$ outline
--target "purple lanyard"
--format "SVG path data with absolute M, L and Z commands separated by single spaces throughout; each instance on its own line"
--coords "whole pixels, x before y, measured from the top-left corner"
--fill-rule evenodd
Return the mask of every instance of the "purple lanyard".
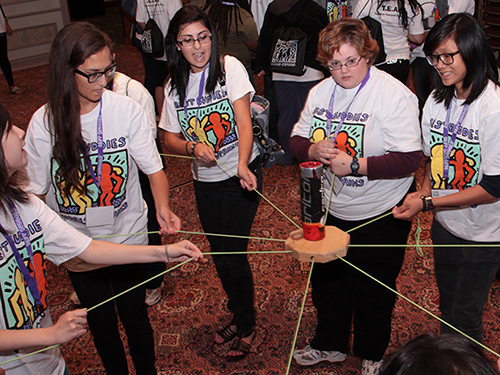
M 199 87 L 199 93 L 197 103 L 198 105 L 196 113 L 195 124 L 195 135 L 197 135 L 198 121 L 198 116 L 201 102 L 203 94 L 205 87 L 205 76 L 206 70 L 209 66 L 209 64 L 208 63 L 202 73 L 200 82 Z M 186 89 L 186 93 L 184 101 L 184 110 L 186 122 L 189 127 L 188 115 L 187 110 L 187 97 L 189 89 L 189 80 Z
M 104 146 L 103 135 L 102 112 L 102 96 L 100 100 L 100 105 L 98 117 L 97 122 L 97 145 L 98 153 L 97 174 L 97 178 L 96 176 L 91 162 L 90 157 L 87 150 L 87 161 L 89 172 L 94 183 L 100 191 L 100 184 L 102 175 L 103 155 Z
M 448 139 L 449 130 L 448 130 L 451 113 L 453 102 L 453 100 L 448 107 L 445 122 L 443 125 L 443 178 L 448 180 L 449 173 L 449 169 L 451 153 L 455 142 L 458 130 L 461 126 L 469 108 L 469 104 L 465 105 L 464 106 L 458 121 L 455 125 L 452 132 L 451 140 Z
M 370 77 L 370 69 L 368 69 L 367 73 L 359 87 L 353 98 L 346 109 L 346 111 L 342 113 L 341 119 L 333 135 L 332 134 L 332 128 L 333 110 L 335 94 L 336 88 L 340 85 L 336 84 L 330 99 L 327 115 L 327 121 L 326 128 L 328 137 L 334 144 L 346 118 L 350 108 L 354 100 L 358 94 L 368 81 Z
M 29 289 L 35 301 L 36 306 L 42 306 L 40 294 L 38 287 L 31 243 L 28 232 L 24 225 L 20 215 L 12 200 L 8 198 L 6 198 L 12 216 L 19 233 L 26 247 L 33 270 L 34 277 L 32 277 L 11 236 L 5 233 L 3 235 L 11 247 L 19 267 L 23 275 Z M 5 231 L 2 225 L 0 223 L 0 228 Z

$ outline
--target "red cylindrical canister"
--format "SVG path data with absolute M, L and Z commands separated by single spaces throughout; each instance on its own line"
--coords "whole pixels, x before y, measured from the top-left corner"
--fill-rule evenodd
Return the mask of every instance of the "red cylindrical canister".
M 300 163 L 301 178 L 300 182 L 301 190 L 301 204 L 303 228 L 303 232 L 305 240 L 316 241 L 321 240 L 325 238 L 325 228 L 321 223 L 321 219 L 323 216 L 323 211 L 321 187 L 321 178 L 323 171 L 323 167 L 322 163 L 315 161 Z

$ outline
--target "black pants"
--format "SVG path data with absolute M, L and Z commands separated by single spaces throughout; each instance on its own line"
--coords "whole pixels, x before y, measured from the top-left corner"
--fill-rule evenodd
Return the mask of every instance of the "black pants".
M 475 247 L 470 245 L 498 245 L 498 243 L 482 243 L 460 239 L 449 232 L 434 219 L 432 227 L 432 239 L 434 244 L 453 244 L 457 247 L 434 247 L 435 274 L 440 296 L 440 309 L 442 319 L 480 342 L 483 342 L 483 319 L 484 307 L 488 299 L 489 293 L 500 263 L 500 247 L 496 246 L 488 247 Z M 441 333 L 457 332 L 441 323 Z
M 215 182 L 204 182 L 194 181 L 194 187 L 198 211 L 203 230 L 208 233 L 227 234 L 249 236 L 255 215 L 259 204 L 260 198 L 258 194 L 241 188 L 238 177 L 234 177 L 223 181 Z M 224 289 L 228 298 L 228 308 L 234 315 L 234 323 L 237 327 L 238 333 L 245 336 L 252 331 L 255 326 L 254 293 L 253 275 L 246 254 L 239 255 L 214 255 L 213 260 Z M 241 252 L 247 250 L 248 239 L 207 236 L 212 252 Z M 255 174 L 258 180 L 257 190 L 262 191 L 262 171 L 258 157 L 249 166 L 250 170 Z
M 410 67 L 409 60 L 405 59 L 400 59 L 393 63 L 384 63 L 376 66 L 377 68 L 386 72 L 390 74 L 394 77 L 400 81 L 401 81 L 405 86 L 409 75 L 409 71 Z
M 0 67 L 6 79 L 9 86 L 13 86 L 14 84 L 11 66 L 10 62 L 8 58 L 7 49 L 7 38 L 6 33 L 2 33 L 1 35 L 0 33 Z
M 337 259 L 327 263 L 314 265 L 312 276 L 312 298 L 318 314 L 318 323 L 315 336 L 310 345 L 314 349 L 347 353 L 352 322 L 354 325 L 354 333 L 353 352 L 364 359 L 377 361 L 382 359 L 390 339 L 392 311 L 396 300 L 396 295 L 341 260 Z M 370 247 L 369 244 L 406 244 L 411 227 L 411 222 L 396 219 L 391 215 L 351 232 L 351 244 L 367 244 L 366 247 L 350 247 L 345 259 L 392 288 L 396 288 L 395 282 L 404 260 L 405 248 L 380 248 Z M 357 221 L 344 221 L 329 215 L 327 221 L 327 225 L 333 225 L 345 231 L 355 227 L 372 219 Z
M 89 312 L 87 317 L 90 330 L 93 336 L 95 345 L 108 375 L 128 375 L 127 359 L 118 329 L 118 321 L 115 309 L 115 302 L 119 317 L 125 330 L 131 355 L 138 375 L 156 375 L 155 354 L 153 333 L 145 303 L 145 289 L 143 285 L 120 297 L 113 302 L 109 302 Z M 146 279 L 146 265 L 133 264 L 129 265 L 112 266 L 87 272 L 68 272 L 74 288 L 82 304 L 82 307 L 89 308 L 129 288 L 138 284 Z

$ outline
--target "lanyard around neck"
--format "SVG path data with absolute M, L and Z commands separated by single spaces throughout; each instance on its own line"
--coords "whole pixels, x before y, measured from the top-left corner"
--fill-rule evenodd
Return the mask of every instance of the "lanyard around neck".
M 13 251 L 17 264 L 32 295 L 35 300 L 35 305 L 41 308 L 42 304 L 37 282 L 35 266 L 31 242 L 29 238 L 29 234 L 15 205 L 11 199 L 7 198 L 8 206 L 19 234 L 23 241 L 27 250 L 33 270 L 33 278 L 31 275 L 11 236 L 6 233 L 2 225 L 0 223 L 0 228 L 2 228 L 4 236 Z
M 336 128 L 334 133 L 332 136 L 332 128 L 333 110 L 335 95 L 336 90 L 339 85 L 336 83 L 332 94 L 330 100 L 327 115 L 327 122 L 326 126 L 327 134 L 328 139 L 334 143 L 336 142 L 336 139 L 339 133 L 348 114 L 350 108 L 352 104 L 356 97 L 364 86 L 365 86 L 368 81 L 370 77 L 370 69 L 368 69 L 367 73 L 364 78 L 357 90 L 353 98 L 347 107 L 344 113 L 342 113 L 340 122 Z
M 209 64 L 207 64 L 204 69 L 201 76 L 199 87 L 199 92 L 197 102 L 197 108 L 195 120 L 195 136 L 197 133 L 198 125 L 199 121 L 198 120 L 198 116 L 203 94 L 205 90 L 205 77 L 206 71 L 209 66 Z M 185 117 L 187 125 L 189 125 L 189 122 L 187 110 L 187 99 L 189 88 L 189 80 L 187 85 L 186 90 L 184 101 L 184 109 Z
M 88 166 L 89 172 L 94 183 L 100 191 L 100 184 L 102 175 L 103 157 L 104 146 L 103 135 L 102 112 L 102 104 L 103 100 L 101 96 L 99 106 L 100 104 L 99 111 L 97 122 L 97 149 L 98 153 L 97 168 L 97 177 L 94 171 L 87 149 L 86 150 L 86 159 Z
M 446 181 L 449 176 L 449 169 L 451 153 L 453 149 L 455 141 L 457 136 L 458 130 L 461 126 L 467 113 L 469 108 L 469 104 L 464 105 L 458 121 L 454 126 L 452 131 L 451 140 L 448 138 L 449 132 L 449 123 L 451 115 L 453 100 L 449 104 L 447 111 L 445 122 L 443 125 L 443 177 Z

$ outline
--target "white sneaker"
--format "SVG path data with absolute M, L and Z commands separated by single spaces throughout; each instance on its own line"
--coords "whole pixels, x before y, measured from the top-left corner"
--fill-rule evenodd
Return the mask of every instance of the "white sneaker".
M 145 302 L 148 306 L 152 306 L 159 302 L 161 298 L 161 292 L 164 285 L 162 281 L 161 286 L 155 289 L 146 289 L 146 293 Z
M 308 344 L 304 349 L 294 350 L 293 356 L 299 365 L 308 366 L 316 364 L 322 361 L 337 362 L 341 362 L 345 360 L 347 356 L 344 354 L 337 351 L 323 351 L 314 349 Z
M 363 375 L 377 375 L 379 374 L 379 370 L 382 365 L 383 361 L 375 361 L 363 359 L 361 373 Z

